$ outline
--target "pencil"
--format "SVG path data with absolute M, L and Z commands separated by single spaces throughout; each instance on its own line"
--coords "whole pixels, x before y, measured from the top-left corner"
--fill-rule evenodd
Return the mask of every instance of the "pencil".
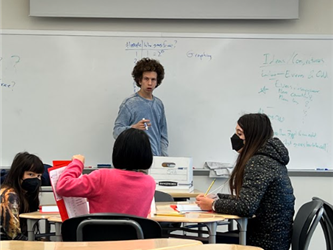
M 217 179 L 214 179 L 208 188 L 205 194 L 205 197 L 207 195 L 212 187 L 216 180 Z
M 185 215 L 185 213 L 176 213 L 178 212 L 172 213 L 167 213 L 169 212 L 163 213 L 158 213 L 158 212 L 153 215 L 158 216 L 169 216 L 180 217 L 184 217 Z

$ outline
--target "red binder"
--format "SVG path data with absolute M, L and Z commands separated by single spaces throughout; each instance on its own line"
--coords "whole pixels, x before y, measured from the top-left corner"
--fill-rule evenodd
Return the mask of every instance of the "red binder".
M 64 221 L 69 218 L 65 205 L 64 201 L 63 199 L 57 200 L 56 193 L 56 191 L 54 187 L 54 184 L 52 184 L 52 178 L 50 178 L 53 192 L 55 197 L 56 203 L 59 209 L 59 211 L 62 221 Z M 48 171 L 51 177 L 51 171 L 52 171 L 59 168 L 66 167 L 72 161 L 64 160 L 62 161 L 53 161 L 53 167 L 49 168 Z

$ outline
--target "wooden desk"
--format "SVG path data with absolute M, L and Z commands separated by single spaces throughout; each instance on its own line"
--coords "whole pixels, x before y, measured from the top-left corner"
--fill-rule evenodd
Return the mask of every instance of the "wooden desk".
M 203 245 L 189 246 L 181 247 L 183 246 L 177 247 L 172 248 L 170 249 L 179 250 L 265 250 L 259 247 L 247 246 L 231 244 L 205 244 Z
M 172 216 L 154 216 L 150 219 L 160 222 L 171 222 L 194 223 L 201 223 L 206 225 L 208 229 L 209 239 L 209 243 L 216 243 L 216 237 L 217 223 L 224 220 L 229 219 L 236 220 L 239 225 L 239 243 L 242 245 L 246 245 L 246 237 L 247 225 L 248 219 L 246 218 L 233 215 L 220 214 L 211 212 L 187 212 L 184 217 Z M 161 202 L 156 202 L 157 211 L 162 213 L 166 213 L 171 210 L 170 205 L 175 203 Z
M 215 243 L 216 239 L 217 223 L 226 219 L 231 219 L 235 220 L 240 224 L 239 243 L 242 245 L 246 245 L 246 236 L 247 222 L 247 218 L 242 218 L 237 216 L 229 215 L 224 215 L 215 213 L 205 212 L 189 212 L 184 217 L 164 216 L 154 216 L 150 219 L 160 222 L 171 222 L 194 223 L 201 223 L 205 224 L 208 228 L 209 239 L 209 243 Z M 54 216 L 48 218 L 49 222 L 54 222 L 56 231 L 56 241 L 61 241 L 62 238 L 61 233 L 61 227 L 62 221 L 60 216 Z
M 190 212 L 186 213 L 184 217 L 166 216 L 154 216 L 149 218 L 158 222 L 171 222 L 194 223 L 201 223 L 205 224 L 208 228 L 209 238 L 209 243 L 216 243 L 216 236 L 217 222 L 222 221 L 226 219 L 243 219 L 237 216 L 223 215 L 214 213 L 204 212 Z M 62 221 L 59 215 L 57 216 L 48 217 L 48 221 L 55 223 L 56 235 L 56 241 L 62 241 L 61 227 Z M 158 211 L 162 211 L 158 209 L 159 207 L 163 210 L 163 206 L 170 206 L 168 205 L 157 205 Z M 245 246 L 246 241 L 242 242 Z M 245 236 L 246 238 L 246 233 Z
M 226 219 L 223 215 L 215 214 L 216 213 L 194 212 L 188 212 L 190 213 L 186 213 L 184 217 L 166 216 L 154 216 L 149 218 L 158 222 L 170 222 L 193 223 L 201 223 L 205 224 L 208 228 L 209 239 L 209 243 L 215 243 L 216 241 L 216 236 L 217 222 L 222 221 Z M 53 222 L 55 223 L 56 233 L 56 241 L 61 241 L 62 238 L 61 233 L 61 227 L 62 221 L 59 215 L 47 218 L 49 222 Z M 245 241 L 244 244 L 246 243 Z
M 54 214 L 53 216 L 48 218 L 49 223 L 50 222 L 53 222 L 55 225 L 55 240 L 58 242 L 62 241 L 62 235 L 61 230 L 62 220 L 60 216 L 60 215 L 55 216 Z
M 200 223 L 205 224 L 208 228 L 209 239 L 209 243 L 215 243 L 216 239 L 217 223 L 224 220 L 229 219 L 236 220 L 239 225 L 239 243 L 242 245 L 246 245 L 247 218 L 245 218 L 233 215 L 228 215 L 209 212 L 190 212 L 186 213 L 184 217 L 170 216 L 154 216 L 150 219 L 160 222 L 171 222 L 194 223 Z M 54 222 L 56 229 L 56 240 L 59 241 L 61 240 L 61 227 L 62 221 L 59 215 L 53 213 L 51 214 L 44 214 L 37 212 L 22 214 L 20 216 L 28 219 L 28 235 L 29 240 L 34 240 L 33 228 L 29 228 L 36 220 L 42 219 L 46 219 L 50 222 Z M 157 202 L 156 204 L 158 212 L 166 212 L 171 210 L 170 205 L 173 203 L 163 202 Z M 31 220 L 34 222 L 29 222 Z
M 215 243 L 216 241 L 216 236 L 217 222 L 222 221 L 226 219 L 223 215 L 214 214 L 214 213 L 195 212 L 185 213 L 187 214 L 183 217 L 167 216 L 154 216 L 149 218 L 158 222 L 170 222 L 193 223 L 202 223 L 206 225 L 208 229 L 209 237 L 209 243 Z M 48 218 L 49 222 L 54 222 L 56 227 L 56 241 L 61 240 L 61 225 L 62 221 L 60 217 L 60 216 L 56 217 L 50 217 Z M 246 243 L 245 241 L 244 244 Z
M 172 249 L 175 247 L 192 247 L 198 245 L 202 245 L 202 242 L 194 240 L 180 239 L 145 239 L 141 240 L 119 241 L 88 242 L 45 242 L 33 241 L 35 242 L 27 241 L 0 241 L 0 250 L 67 250 L 69 249 L 74 250 L 97 250 L 109 250 L 111 249 L 124 250 L 141 249 L 139 250 L 162 249 Z
M 28 240 L 30 241 L 34 241 L 35 239 L 34 228 L 37 222 L 42 219 L 45 220 L 45 229 L 46 233 L 49 233 L 50 231 L 50 227 L 49 222 L 47 219 L 50 217 L 57 215 L 59 213 L 43 213 L 36 211 L 37 212 L 26 213 L 20 214 L 19 217 L 28 219 L 27 220 L 27 226 Z
M 205 193 L 203 192 L 202 192 L 196 189 L 195 188 L 193 192 L 183 192 L 171 191 L 171 190 L 166 193 L 169 193 L 173 198 L 178 199 L 185 199 L 194 198 L 200 194 L 201 193 Z M 165 192 L 167 191 L 162 191 Z

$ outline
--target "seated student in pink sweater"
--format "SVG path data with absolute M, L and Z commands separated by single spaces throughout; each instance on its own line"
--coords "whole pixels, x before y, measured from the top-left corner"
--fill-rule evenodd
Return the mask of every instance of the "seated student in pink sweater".
M 66 168 L 57 183 L 57 193 L 62 196 L 67 197 L 86 197 L 89 202 L 90 213 L 121 213 L 134 215 L 143 217 L 147 217 L 155 191 L 156 184 L 153 178 L 141 171 L 149 169 L 152 163 L 153 157 L 148 136 L 144 131 L 131 128 L 121 133 L 114 143 L 112 158 L 114 169 L 101 169 L 93 171 L 89 174 L 80 176 L 84 166 L 84 156 L 80 155 L 74 155 L 72 161 Z

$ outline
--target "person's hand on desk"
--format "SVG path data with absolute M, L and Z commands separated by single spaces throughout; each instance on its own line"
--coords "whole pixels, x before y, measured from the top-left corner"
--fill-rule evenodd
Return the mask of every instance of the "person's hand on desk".
M 85 162 L 85 157 L 82 155 L 74 155 L 72 158 L 72 160 L 76 159 L 80 161 L 84 164 Z
M 196 202 L 195 202 L 201 209 L 202 210 L 213 210 L 212 207 L 212 205 L 215 200 L 211 198 L 210 197 L 203 194 L 199 194 L 196 198 Z

